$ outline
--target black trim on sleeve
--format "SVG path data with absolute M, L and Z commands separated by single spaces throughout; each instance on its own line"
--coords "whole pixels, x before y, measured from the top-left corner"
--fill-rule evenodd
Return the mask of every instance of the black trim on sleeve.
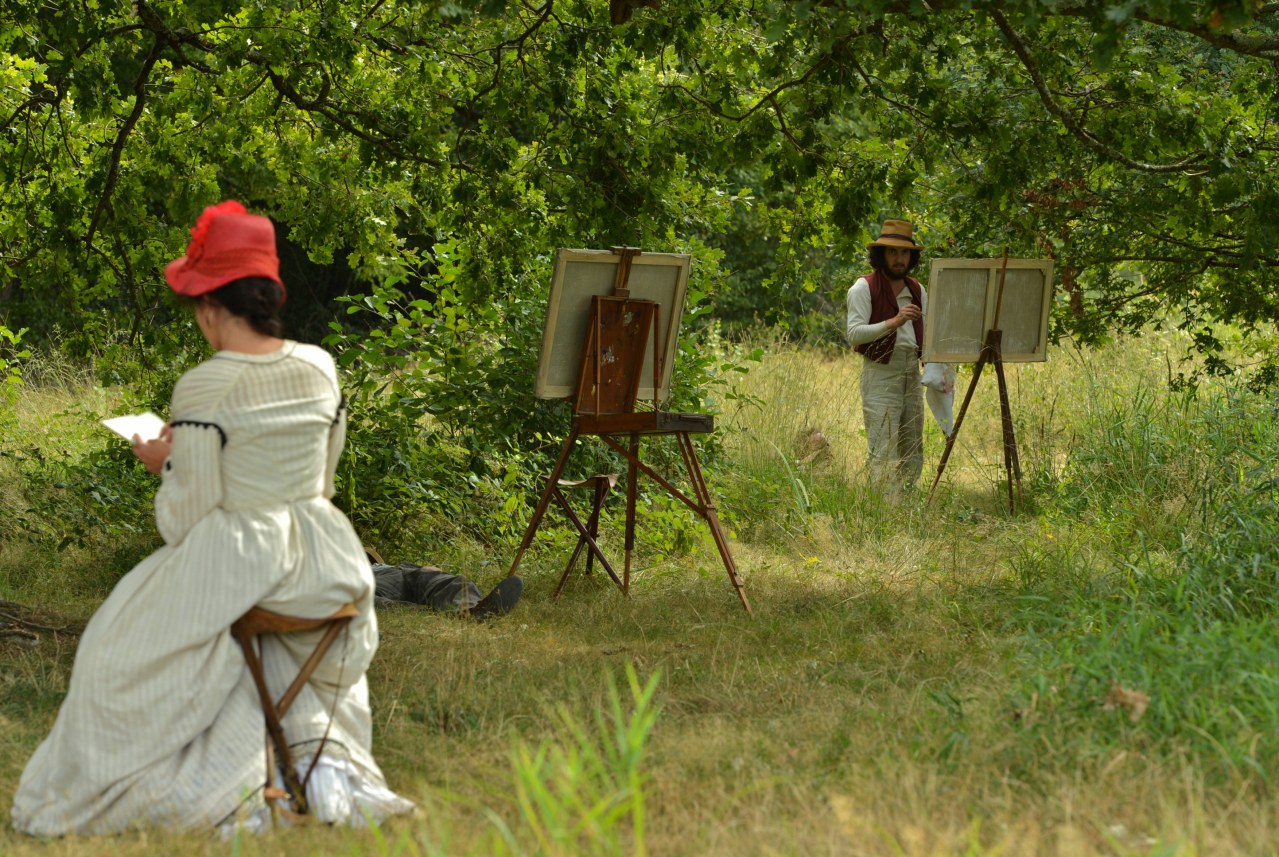
M 190 420 L 178 420 L 171 423 L 171 427 L 175 428 L 179 426 L 190 426 L 202 428 L 211 428 L 217 431 L 221 439 L 221 446 L 225 447 L 227 440 L 227 436 L 221 427 L 214 423 L 205 422 Z
M 342 414 L 346 409 L 346 399 L 344 393 L 340 393 L 340 399 L 338 408 L 334 418 L 333 419 L 331 425 L 336 426 L 341 418 Z

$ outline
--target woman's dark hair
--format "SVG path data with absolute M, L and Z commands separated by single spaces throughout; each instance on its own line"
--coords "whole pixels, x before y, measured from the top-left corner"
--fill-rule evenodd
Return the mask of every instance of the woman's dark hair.
M 869 263 L 874 271 L 882 271 L 886 268 L 885 251 L 885 247 L 881 245 L 878 245 L 869 247 L 868 256 Z M 907 268 L 907 273 L 913 272 L 919 265 L 921 258 L 921 251 L 913 248 L 910 251 L 910 261 Z
M 262 335 L 279 338 L 283 336 L 283 327 L 278 314 L 284 298 L 284 290 L 279 284 L 269 279 L 250 277 L 235 280 L 204 295 L 219 304 L 233 314 L 246 320 L 253 329 Z

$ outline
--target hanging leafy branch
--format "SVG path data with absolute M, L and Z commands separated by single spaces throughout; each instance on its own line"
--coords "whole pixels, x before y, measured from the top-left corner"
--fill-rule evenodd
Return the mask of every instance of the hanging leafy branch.
M 658 4 L 588 0 L 491 0 L 471 9 L 448 3 L 347 0 L 290 7 L 198 0 L 86 10 L 70 0 L 16 0 L 0 29 L 0 286 L 15 324 L 103 330 L 98 308 L 120 305 L 144 337 L 158 329 L 145 320 L 163 316 L 161 268 L 185 243 L 185 226 L 201 206 L 222 196 L 239 196 L 271 214 L 315 264 L 345 258 L 356 278 L 455 289 L 462 305 L 508 305 L 542 275 L 540 258 L 558 243 L 688 243 L 723 255 L 725 269 L 709 268 L 726 319 L 752 314 L 792 324 L 839 292 L 841 276 L 859 264 L 864 235 L 887 211 L 910 214 L 945 252 L 984 253 L 996 244 L 1057 257 L 1069 300 L 1055 317 L 1060 330 L 1088 339 L 1156 311 L 1221 317 L 1279 318 L 1274 289 L 1279 203 L 1270 180 L 1279 146 L 1275 98 L 1279 5 L 1238 0 L 1131 2 L 903 0 Z M 453 284 L 431 282 L 444 267 L 435 247 L 451 246 L 468 264 Z
M 1205 157 L 1198 153 L 1191 155 L 1176 163 L 1164 164 L 1145 163 L 1132 158 L 1104 143 L 1086 129 L 1071 112 L 1054 97 L 1047 85 L 1026 39 L 1012 27 L 1005 15 L 997 9 L 991 9 L 990 15 L 1006 38 L 1029 75 L 1045 107 L 1078 139 L 1090 149 L 1133 170 L 1152 173 L 1172 173 L 1203 174 L 1202 165 Z

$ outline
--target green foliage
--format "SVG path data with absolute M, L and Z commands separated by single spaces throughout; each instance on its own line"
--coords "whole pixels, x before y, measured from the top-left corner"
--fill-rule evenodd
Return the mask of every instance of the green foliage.
M 106 549 L 125 543 L 142 542 L 139 552 L 155 539 L 151 511 L 156 485 L 126 445 L 115 443 L 80 455 L 51 454 L 37 445 L 0 449 L 0 458 L 6 459 L 14 474 L 11 486 L 14 494 L 0 513 L 0 519 L 8 531 L 20 534 L 22 539 L 44 550 L 61 551 L 69 547 Z
M 1275 701 L 1274 677 L 1269 666 L 1279 654 L 1279 639 L 1271 621 L 1254 619 L 1227 621 L 1205 619 L 1191 612 L 1169 612 L 1166 598 L 1175 581 L 1154 582 L 1154 595 L 1131 593 L 1085 606 L 1073 602 L 1073 617 L 1054 613 L 1055 623 L 1036 611 L 1037 632 L 1027 640 L 1028 682 L 1013 703 L 1037 744 L 1052 735 L 1072 735 L 1077 753 L 1107 748 L 1131 748 L 1172 755 L 1185 748 L 1204 761 L 1201 768 L 1214 780 L 1256 774 L 1268 780 L 1271 773 L 1270 761 L 1279 750 L 1272 731 L 1279 714 Z
M 1279 196 L 1268 179 L 1275 169 L 1275 10 L 1241 2 L 969 3 L 936 7 L 890 3 L 667 4 L 613 27 L 592 0 L 547 4 L 274 4 L 183 2 L 102 6 L 89 15 L 70 2 L 13 3 L 0 32 L 0 280 L 7 323 L 43 335 L 54 323 L 76 332 L 67 346 L 89 352 L 125 317 L 130 348 L 150 347 L 167 321 L 161 269 L 185 245 L 187 227 L 205 204 L 233 196 L 274 217 L 296 258 L 285 262 L 298 294 L 324 294 L 319 282 L 344 267 L 366 293 L 377 284 L 457 270 L 451 295 L 432 295 L 496 338 L 534 259 L 558 246 L 696 247 L 699 265 L 724 267 L 706 293 L 729 325 L 779 324 L 818 342 L 838 337 L 836 316 L 848 277 L 862 269 L 865 240 L 885 214 L 912 216 L 934 255 L 1051 255 L 1061 284 L 1053 329 L 1090 341 L 1164 317 L 1200 332 L 1200 347 L 1213 349 L 1221 319 L 1248 326 L 1278 319 Z
M 18 349 L 24 334 L 28 331 L 24 328 L 15 332 L 0 324 L 0 395 L 8 396 L 12 394 L 12 388 L 22 383 L 21 366 L 21 361 L 31 356 L 31 352 L 27 348 Z
M 414 515 L 471 521 L 481 539 L 509 536 L 515 526 L 514 510 L 523 491 L 532 490 L 536 471 L 522 467 L 525 449 L 538 449 L 547 445 L 535 435 L 532 399 L 526 390 L 536 372 L 525 355 L 534 339 L 535 312 L 530 301 L 516 298 L 503 313 L 492 303 L 473 313 L 466 310 L 460 293 L 466 286 L 464 248 L 445 244 L 432 249 L 438 265 L 421 297 L 413 298 L 393 279 L 368 294 L 345 297 L 349 316 L 368 316 L 369 324 L 348 329 L 335 322 L 325 344 L 337 350 L 350 406 L 348 449 L 340 475 L 340 496 L 368 539 L 402 529 Z M 496 508 L 482 508 L 489 497 L 503 494 L 515 499 Z
M 1229 395 L 1213 399 L 1200 424 L 1213 464 L 1213 478 L 1206 482 L 1199 505 L 1203 518 L 1203 535 L 1183 539 L 1180 555 L 1186 574 L 1184 583 L 1173 594 L 1195 613 L 1228 621 L 1236 619 L 1264 619 L 1272 616 L 1279 601 L 1279 543 L 1273 535 L 1279 531 L 1279 481 L 1275 478 L 1279 462 L 1279 412 L 1271 396 L 1232 390 Z
M 772 460 L 738 470 L 724 482 L 723 496 L 724 516 L 741 538 L 783 546 L 810 535 L 815 528 L 833 529 L 851 544 L 885 537 L 900 523 L 887 499 L 867 482 L 849 479 L 845 473 L 832 472 L 822 461 L 815 465 L 803 462 L 790 451 L 779 448 L 770 442 L 775 454 Z
M 632 663 L 625 667 L 626 686 L 621 689 L 611 671 L 605 678 L 606 698 L 591 721 L 583 722 L 564 703 L 547 709 L 555 737 L 533 746 L 517 740 L 510 756 L 510 780 L 502 791 L 512 801 L 516 819 L 512 824 L 494 809 L 485 810 L 489 830 L 468 854 L 513 855 L 537 853 L 549 855 L 646 855 L 646 792 L 650 780 L 641 763 L 661 709 L 655 700 L 661 673 L 656 672 L 642 683 Z M 450 814 L 442 811 L 430 831 L 405 830 L 393 840 L 375 826 L 373 855 L 452 855 Z M 444 794 L 444 810 L 461 798 Z
M 551 713 L 556 733 L 565 738 L 544 742 L 534 750 L 524 743 L 517 744 L 512 757 L 516 797 L 523 821 L 541 853 L 645 854 L 645 786 L 647 778 L 640 767 L 648 737 L 656 722 L 659 711 L 653 700 L 660 676 L 656 672 L 642 685 L 632 664 L 626 664 L 628 699 L 624 700 L 611 674 L 607 683 L 607 706 L 597 710 L 594 724 L 581 724 L 567 707 L 559 706 Z
M 1098 389 L 1089 401 L 1085 431 L 1088 441 L 1073 448 L 1056 489 L 1061 509 L 1089 520 L 1095 526 L 1126 537 L 1138 532 L 1163 547 L 1174 548 L 1178 541 L 1181 518 L 1166 514 L 1173 510 L 1184 510 L 1199 503 L 1215 463 L 1201 455 L 1200 404 L 1191 391 L 1174 396 L 1158 390 L 1141 389 L 1120 399 L 1118 395 Z

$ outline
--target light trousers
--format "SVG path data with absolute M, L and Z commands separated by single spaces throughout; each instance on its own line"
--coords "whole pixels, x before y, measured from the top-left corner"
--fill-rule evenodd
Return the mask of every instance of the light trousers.
M 892 488 L 913 487 L 922 473 L 923 461 L 922 441 L 924 418 L 924 400 L 917 350 L 913 347 L 895 349 L 888 364 L 881 364 L 863 357 L 860 384 L 868 449 L 868 470 L 876 483 Z

